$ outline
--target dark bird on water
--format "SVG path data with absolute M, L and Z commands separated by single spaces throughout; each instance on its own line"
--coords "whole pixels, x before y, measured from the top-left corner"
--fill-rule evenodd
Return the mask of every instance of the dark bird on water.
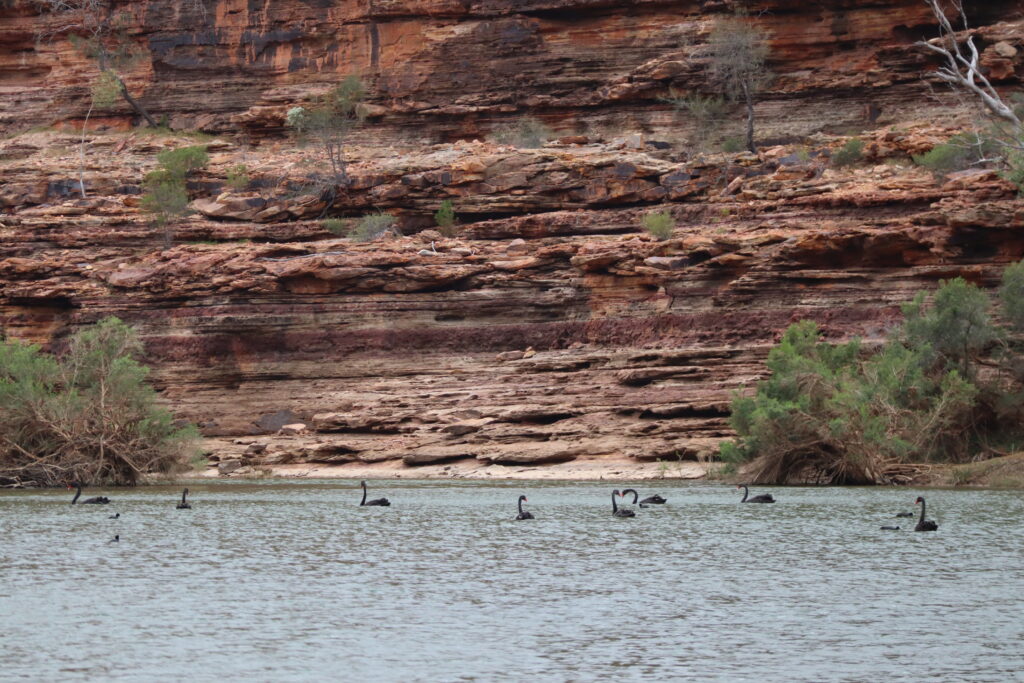
M 74 497 L 71 502 L 72 505 L 79 504 L 110 504 L 110 499 L 104 496 L 100 496 L 89 498 L 80 502 L 78 500 L 82 493 L 82 487 L 80 483 L 75 483 L 68 486 L 69 489 L 73 487 L 77 489 Z
M 110 516 L 109 515 L 109 519 L 118 519 L 120 515 L 120 513 L 119 512 L 115 514 Z
M 523 502 L 527 502 L 527 498 L 525 495 L 521 495 L 518 500 L 518 513 L 514 520 L 527 520 L 534 519 L 534 516 L 528 511 L 524 511 L 522 507 Z
M 114 542 L 119 542 L 119 535 L 115 535 L 114 538 L 109 541 L 109 542 L 113 543 Z
M 633 510 L 622 508 L 618 508 L 616 500 L 617 497 L 624 496 L 624 493 L 620 493 L 619 490 L 614 490 L 612 494 L 613 516 L 622 518 L 631 517 L 635 517 L 635 513 Z
M 191 509 L 191 505 L 185 501 L 189 491 L 188 487 L 183 490 L 181 501 L 176 505 L 176 509 Z
M 360 506 L 391 506 L 390 501 L 386 498 L 380 498 L 367 501 L 366 499 L 367 495 L 367 489 L 365 481 L 361 481 L 360 484 L 363 490 L 363 497 Z
M 914 516 L 914 512 L 900 512 L 895 515 L 895 517 L 900 518 L 910 518 Z
M 886 525 L 880 527 L 880 530 L 900 530 L 901 526 L 892 526 Z
M 915 504 L 921 504 L 921 511 L 919 520 L 915 527 L 915 531 L 935 531 L 939 528 L 937 524 L 934 520 L 925 520 L 926 508 L 924 497 L 918 497 L 915 502 Z
M 771 494 L 761 494 L 748 499 L 749 491 L 747 484 L 741 484 L 736 487 L 737 489 L 742 488 L 744 491 L 744 496 L 740 503 L 775 503 L 775 500 Z

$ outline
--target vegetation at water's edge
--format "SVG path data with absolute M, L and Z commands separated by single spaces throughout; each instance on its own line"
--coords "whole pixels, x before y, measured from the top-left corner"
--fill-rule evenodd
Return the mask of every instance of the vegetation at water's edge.
M 133 485 L 147 473 L 167 473 L 186 467 L 194 453 L 198 432 L 191 425 L 179 426 L 168 411 L 156 405 L 156 393 L 147 383 L 148 369 L 135 359 L 143 350 L 135 330 L 113 316 L 73 335 L 65 353 L 57 356 L 42 352 L 39 346 L 12 341 L 0 342 L 0 485 L 56 486 L 76 481 L 88 485 Z
M 1003 454 L 1024 444 L 1024 318 L 1024 265 L 1023 261 L 1006 269 L 999 295 L 1000 324 L 992 319 L 988 294 L 960 277 L 942 284 L 932 298 L 921 293 L 903 307 L 905 320 L 878 349 L 866 349 L 858 339 L 842 344 L 823 342 L 817 324 L 804 320 L 789 327 L 766 361 L 772 376 L 758 384 L 755 395 L 737 395 L 733 400 L 731 422 L 739 437 L 722 445 L 722 460 L 735 464 L 749 463 L 754 482 L 899 483 L 906 480 L 908 463 L 933 462 L 967 463 Z

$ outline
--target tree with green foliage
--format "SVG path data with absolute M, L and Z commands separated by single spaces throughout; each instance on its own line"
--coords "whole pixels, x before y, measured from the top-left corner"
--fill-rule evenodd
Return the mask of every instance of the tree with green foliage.
M 79 52 L 96 63 L 100 77 L 95 84 L 103 88 L 112 86 L 131 108 L 152 127 L 158 127 L 157 123 L 143 105 L 129 91 L 121 73 L 141 58 L 142 50 L 128 35 L 128 15 L 123 11 L 118 11 L 118 4 L 110 0 L 34 0 L 35 4 L 47 15 L 44 28 L 37 36 L 40 41 L 50 40 L 57 36 L 66 36 Z
M 350 183 L 347 167 L 346 149 L 348 135 L 365 120 L 365 111 L 362 102 L 366 95 L 366 88 L 359 76 L 349 75 L 339 84 L 317 99 L 309 107 L 294 107 L 287 112 L 286 122 L 300 141 L 311 143 L 318 149 L 329 166 L 331 172 L 326 181 L 333 187 L 347 188 Z
M 817 481 L 832 483 L 888 483 L 900 481 L 902 464 L 925 461 L 967 461 L 994 439 L 1024 436 L 1020 423 L 1024 405 L 1024 354 L 991 319 L 989 295 L 960 277 L 942 284 L 932 297 L 921 294 L 903 307 L 905 321 L 886 343 L 876 350 L 864 349 L 858 340 L 839 345 L 822 342 L 817 324 L 803 320 L 787 329 L 780 344 L 769 353 L 767 364 L 771 376 L 758 384 L 755 394 L 734 397 L 731 423 L 739 437 L 721 445 L 722 459 L 735 464 L 752 461 L 752 480 L 764 482 Z M 1005 271 L 1000 295 L 1004 317 L 1019 330 L 1024 321 L 1024 264 L 1015 264 Z
M 43 352 L 38 346 L 9 341 L 0 343 L 0 484 L 54 486 L 73 481 L 89 484 L 133 485 L 148 473 L 172 472 L 183 465 L 194 452 L 197 435 L 194 427 L 177 425 L 169 412 L 157 405 L 155 392 L 147 383 L 148 369 L 137 361 L 143 350 L 135 330 L 116 318 L 108 318 L 73 335 L 65 352 L 57 356 Z
M 164 231 L 165 245 L 170 247 L 173 237 L 173 225 L 176 220 L 188 214 L 189 200 L 187 189 L 187 179 L 189 174 L 206 166 L 210 160 L 205 146 L 192 146 L 160 152 L 156 157 L 160 167 L 146 175 L 143 181 L 144 193 L 140 202 L 142 209 L 152 216 L 154 224 Z

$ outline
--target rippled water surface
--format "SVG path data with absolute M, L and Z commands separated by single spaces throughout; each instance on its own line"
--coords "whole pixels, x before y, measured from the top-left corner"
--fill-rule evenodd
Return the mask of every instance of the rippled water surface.
M 191 511 L 174 509 L 179 489 L 160 487 L 99 491 L 114 499 L 110 506 L 70 506 L 64 491 L 1 492 L 0 506 L 0 679 L 102 679 L 400 680 L 641 678 L 771 680 L 1022 680 L 1024 668 L 1024 500 L 1019 492 L 933 491 L 925 493 L 938 533 L 913 533 L 914 520 L 894 519 L 896 511 L 911 510 L 918 491 L 902 489 L 777 488 L 775 505 L 740 505 L 732 487 L 711 483 L 643 484 L 641 494 L 661 492 L 670 503 L 627 520 L 610 517 L 610 485 L 593 483 L 374 482 L 370 494 L 390 497 L 391 508 L 359 508 L 356 481 L 286 482 L 193 484 Z M 536 521 L 512 522 L 518 493 L 527 493 Z M 880 532 L 881 524 L 901 524 L 902 532 Z

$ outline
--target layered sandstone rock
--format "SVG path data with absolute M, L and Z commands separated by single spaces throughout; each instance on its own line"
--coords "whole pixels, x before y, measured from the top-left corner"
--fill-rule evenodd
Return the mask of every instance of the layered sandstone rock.
M 392 462 L 404 469 L 465 461 L 520 467 L 570 461 L 707 459 L 726 435 L 730 394 L 762 376 L 764 353 L 790 321 L 816 318 L 829 337 L 879 339 L 899 318 L 898 305 L 920 289 L 957 275 L 991 286 L 1003 265 L 1024 255 L 1024 206 L 1011 185 L 986 170 L 937 179 L 908 161 L 959 129 L 939 99 L 925 97 L 927 64 L 912 41 L 931 34 L 923 2 L 895 0 L 852 9 L 845 3 L 764 2 L 777 79 L 760 107 L 763 136 L 799 140 L 799 145 L 764 146 L 760 154 L 703 155 L 677 142 L 688 130 L 660 100 L 670 86 L 686 89 L 699 76 L 699 41 L 728 2 L 622 3 L 534 2 L 271 3 L 257 12 L 244 3 L 143 3 L 133 31 L 154 56 L 130 80 L 152 110 L 179 124 L 225 133 L 207 143 L 213 162 L 189 184 L 196 213 L 167 234 L 148 225 L 138 206 L 141 179 L 162 149 L 196 143 L 183 137 L 110 132 L 86 136 L 85 199 L 78 197 L 78 135 L 35 131 L 0 142 L 0 309 L 5 335 L 58 347 L 73 328 L 115 314 L 139 326 L 163 400 L 214 438 L 224 473 L 261 465 Z M 17 1 L 0 10 L 0 84 L 7 96 L 0 123 L 9 132 L 41 121 L 78 119 L 84 112 L 81 80 L 91 67 L 60 39 L 32 49 L 40 15 Z M 279 136 L 284 110 L 357 67 L 372 78 L 373 119 L 351 151 L 353 183 L 346 193 L 301 192 L 307 154 Z M 994 3 L 977 30 L 993 75 L 1012 85 L 1022 69 L 1022 29 L 1003 3 Z M 528 151 L 476 140 L 493 124 L 527 112 L 538 114 L 570 138 Z M 319 216 L 354 218 L 371 210 L 391 210 L 407 237 L 362 244 L 328 233 Z M 867 120 L 865 162 L 848 171 L 829 168 L 827 153 L 842 142 L 830 133 Z M 639 229 L 639 218 L 653 207 L 665 207 L 678 222 L 671 240 L 656 241 Z M 448 198 L 463 221 L 455 238 L 433 231 L 432 213 Z M 244 192 L 225 187 L 227 169 L 245 162 L 253 181 Z

